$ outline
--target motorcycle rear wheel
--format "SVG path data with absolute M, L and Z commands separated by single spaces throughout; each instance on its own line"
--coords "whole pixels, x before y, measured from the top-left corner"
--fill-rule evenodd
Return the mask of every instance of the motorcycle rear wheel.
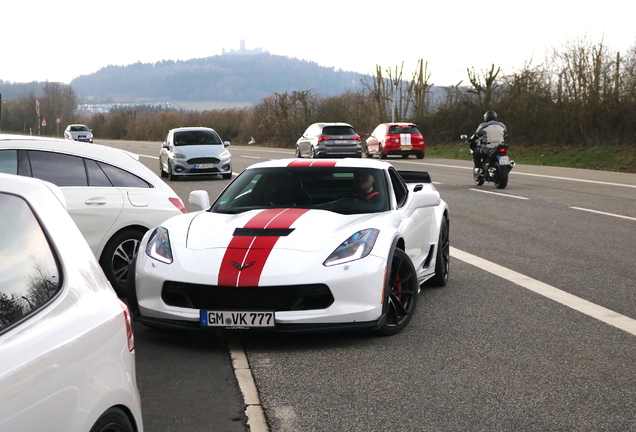
M 502 168 L 499 163 L 495 163 L 495 169 L 496 169 L 493 181 L 497 189 L 504 189 L 507 185 L 508 181 L 508 177 L 509 171 L 507 166 Z

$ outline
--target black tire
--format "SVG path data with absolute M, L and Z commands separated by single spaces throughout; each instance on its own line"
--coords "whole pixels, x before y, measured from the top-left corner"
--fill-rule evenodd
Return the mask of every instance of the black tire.
M 506 188 L 508 181 L 508 177 L 509 171 L 507 167 L 503 168 L 497 162 L 495 165 L 496 170 L 495 175 L 493 181 L 497 189 L 502 189 Z
M 178 180 L 178 176 L 175 175 L 172 168 L 168 162 L 168 177 L 170 181 L 176 181 Z
M 145 233 L 137 229 L 127 229 L 118 233 L 111 238 L 102 252 L 100 259 L 100 264 L 106 276 L 117 293 L 121 297 L 125 296 L 126 288 L 126 282 L 131 264 L 133 263 L 139 247 L 140 241 Z
M 400 156 L 405 159 L 409 157 L 409 154 L 408 153 L 404 153 Z
M 163 178 L 169 177 L 168 176 L 168 174 L 164 171 L 162 161 L 161 163 L 161 159 L 159 163 L 160 172 L 160 176 Z
M 312 146 L 310 150 L 309 151 L 309 158 L 312 159 L 316 159 L 316 149 Z
M 134 432 L 135 429 L 130 419 L 121 408 L 113 407 L 106 411 L 97 421 L 90 430 L 90 432 Z
M 436 255 L 435 276 L 426 281 L 426 286 L 435 287 L 442 287 L 447 285 L 449 279 L 450 267 L 450 255 L 449 224 L 448 218 L 444 217 L 441 223 L 439 241 Z
M 225 179 L 231 179 L 232 177 L 232 173 L 225 173 L 227 174 L 222 174 L 222 178 Z
M 425 153 L 423 152 L 418 152 L 416 155 L 417 159 L 423 159 L 425 157 Z
M 298 158 L 302 158 L 302 157 L 299 146 L 298 145 L 296 146 L 295 157 Z
M 139 308 L 136 290 L 136 258 L 131 264 L 126 282 L 126 301 L 129 310 L 134 319 L 139 313 Z
M 415 312 L 418 296 L 419 286 L 415 269 L 410 258 L 403 250 L 396 248 L 393 252 L 387 274 L 385 290 L 384 309 L 385 319 L 378 331 L 385 335 L 394 335 L 402 331 L 407 326 Z
M 379 145 L 378 148 L 379 157 L 382 159 L 386 159 L 387 157 L 388 156 L 384 153 L 381 145 Z

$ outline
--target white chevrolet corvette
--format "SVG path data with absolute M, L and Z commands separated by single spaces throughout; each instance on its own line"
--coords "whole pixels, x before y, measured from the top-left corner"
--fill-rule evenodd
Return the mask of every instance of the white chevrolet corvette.
M 395 334 L 405 328 L 415 312 L 420 284 L 444 286 L 449 278 L 449 210 L 425 172 L 398 172 L 389 163 L 362 159 L 316 160 L 288 159 L 259 163 L 248 168 L 233 180 L 210 207 L 206 191 L 192 191 L 189 201 L 207 210 L 173 217 L 145 235 L 140 246 L 133 277 L 128 278 L 128 303 L 137 321 L 153 327 L 206 327 L 220 329 L 254 329 L 284 331 L 319 331 L 356 329 L 377 330 L 385 334 Z

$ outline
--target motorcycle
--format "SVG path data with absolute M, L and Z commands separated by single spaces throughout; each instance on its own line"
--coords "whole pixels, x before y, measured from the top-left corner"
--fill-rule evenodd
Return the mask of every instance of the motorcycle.
M 507 186 L 508 182 L 509 173 L 515 165 L 514 161 L 510 159 L 507 153 L 508 145 L 503 143 L 496 147 L 489 149 L 489 154 L 485 157 L 481 171 L 473 170 L 473 178 L 477 186 L 483 185 L 485 181 L 493 182 L 497 189 L 503 189 Z M 467 139 L 467 135 L 462 135 L 461 139 Z M 475 149 L 471 146 L 471 155 Z

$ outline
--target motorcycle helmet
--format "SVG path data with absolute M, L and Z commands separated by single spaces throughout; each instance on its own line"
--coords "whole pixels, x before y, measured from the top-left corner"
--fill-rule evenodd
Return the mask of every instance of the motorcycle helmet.
M 484 121 L 487 122 L 492 121 L 496 121 L 497 119 L 497 114 L 496 112 L 492 110 L 488 110 L 484 115 Z

